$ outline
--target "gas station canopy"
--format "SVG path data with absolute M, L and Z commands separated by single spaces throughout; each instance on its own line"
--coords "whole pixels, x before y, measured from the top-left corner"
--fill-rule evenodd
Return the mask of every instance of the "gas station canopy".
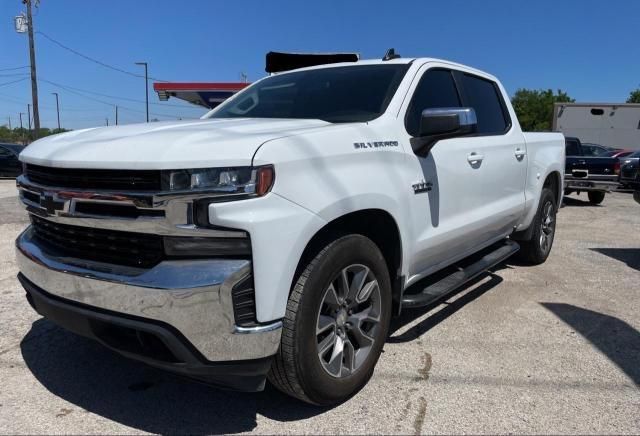
M 196 83 L 174 83 L 162 82 L 153 84 L 154 89 L 157 93 L 160 101 L 167 101 L 171 96 L 191 103 L 211 109 L 215 107 L 234 94 L 249 85 L 249 83 L 235 83 L 231 82 L 221 83 L 208 83 L 204 82 Z

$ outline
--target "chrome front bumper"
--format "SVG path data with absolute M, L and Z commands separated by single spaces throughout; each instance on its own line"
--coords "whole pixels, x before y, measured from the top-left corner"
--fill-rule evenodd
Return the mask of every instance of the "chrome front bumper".
M 239 281 L 251 273 L 251 262 L 247 260 L 217 259 L 164 261 L 150 269 L 141 269 L 56 256 L 42 251 L 33 238 L 32 231 L 30 227 L 16 239 L 16 256 L 20 271 L 29 281 L 53 296 L 88 306 L 165 323 L 176 329 L 210 362 L 257 359 L 274 355 L 279 347 L 282 325 L 280 321 L 248 328 L 237 327 L 234 322 L 231 289 Z

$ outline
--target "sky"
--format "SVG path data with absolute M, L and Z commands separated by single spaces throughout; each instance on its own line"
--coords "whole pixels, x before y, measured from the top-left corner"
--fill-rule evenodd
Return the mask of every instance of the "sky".
M 56 127 L 55 97 L 50 93 L 59 92 L 62 127 L 74 129 L 114 123 L 114 104 L 120 106 L 119 117 L 121 123 L 143 122 L 145 118 L 144 79 L 108 69 L 61 48 L 43 35 L 51 38 L 76 51 L 133 74 L 143 74 L 143 68 L 133 63 L 146 60 L 150 77 L 170 81 L 240 81 L 241 72 L 251 81 L 264 77 L 264 55 L 269 51 L 328 52 L 359 52 L 362 58 L 381 58 L 390 46 L 404 57 L 438 57 L 466 64 L 498 76 L 511 95 L 519 88 L 561 89 L 580 102 L 624 102 L 632 89 L 640 87 L 639 20 L 640 0 L 566 0 L 512 1 L 492 0 L 360 1 L 334 0 L 312 1 L 114 0 L 42 0 L 34 12 L 35 40 L 42 127 Z M 13 17 L 25 9 L 21 0 L 0 0 L 0 124 L 18 125 L 18 112 L 26 112 L 32 96 L 27 68 L 13 69 L 29 65 L 27 35 L 14 32 Z M 162 103 L 150 88 L 151 119 L 197 118 L 206 111 L 175 99 Z

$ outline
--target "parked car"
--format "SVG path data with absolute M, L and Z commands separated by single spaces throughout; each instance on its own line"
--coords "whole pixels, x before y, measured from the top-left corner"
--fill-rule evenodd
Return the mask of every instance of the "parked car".
M 618 178 L 620 167 L 620 163 L 617 158 L 602 156 L 594 156 L 590 150 L 585 151 L 579 139 L 574 137 L 565 137 L 566 154 L 565 177 L 564 187 L 566 196 L 576 191 L 579 194 L 583 191 L 587 192 L 589 201 L 594 204 L 601 204 L 605 197 L 605 193 L 610 191 L 618 186 Z
M 390 318 L 406 308 L 423 308 L 515 253 L 531 265 L 545 262 L 553 244 L 556 212 L 563 193 L 564 137 L 558 133 L 523 133 L 505 90 L 495 77 L 467 66 L 428 58 L 409 59 L 387 56 L 382 60 L 323 65 L 272 75 L 252 84 L 200 119 L 91 129 L 38 140 L 20 155 L 27 171 L 18 180 L 20 197 L 29 210 L 31 225 L 16 239 L 19 278 L 34 309 L 57 324 L 96 340 L 132 359 L 232 388 L 250 391 L 263 389 L 266 376 L 281 391 L 313 404 L 333 404 L 349 398 L 370 379 L 389 331 Z M 445 277 L 420 287 L 416 284 L 439 271 Z
M 17 144 L 0 143 L 0 177 L 16 177 L 22 173 L 22 167 L 18 157 L 20 153 L 24 148 L 24 146 Z
M 621 160 L 620 183 L 626 186 L 633 187 L 637 186 L 638 183 L 640 183 L 640 151 L 636 151 L 628 156 Z
M 637 150 L 625 149 L 618 149 L 607 152 L 603 155 L 605 156 L 617 158 L 619 159 L 627 156 L 635 152 Z

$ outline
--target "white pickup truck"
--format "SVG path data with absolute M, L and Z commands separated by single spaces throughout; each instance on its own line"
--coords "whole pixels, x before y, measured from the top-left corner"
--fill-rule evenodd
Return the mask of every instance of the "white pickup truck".
M 313 404 L 331 404 L 345 400 L 362 388 L 372 375 L 389 331 L 390 319 L 402 309 L 427 306 L 518 251 L 523 260 L 536 264 L 545 262 L 553 243 L 556 212 L 563 196 L 564 138 L 557 133 L 523 133 L 504 89 L 495 77 L 464 65 L 428 58 L 399 58 L 317 66 L 269 76 L 243 90 L 199 120 L 95 128 L 62 134 L 36 141 L 20 154 L 24 172 L 16 182 L 32 223 L 16 240 L 19 278 L 34 309 L 48 319 L 136 360 L 226 387 L 249 391 L 262 390 L 267 379 L 282 391 Z

